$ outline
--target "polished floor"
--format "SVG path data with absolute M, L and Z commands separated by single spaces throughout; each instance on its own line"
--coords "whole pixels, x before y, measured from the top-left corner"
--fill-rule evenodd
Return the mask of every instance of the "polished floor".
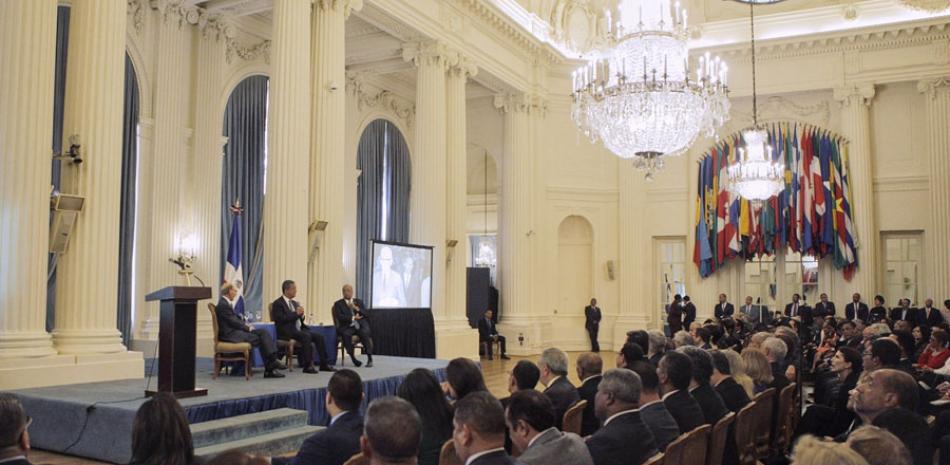
M 497 358 L 492 361 L 481 359 L 483 372 L 487 386 L 494 396 L 501 398 L 508 396 L 507 386 L 509 373 L 513 366 L 520 360 L 526 359 L 537 362 L 537 356 L 527 357 L 520 357 L 514 356 L 509 360 L 502 360 Z M 29 457 L 32 463 L 38 464 L 61 465 L 94 465 L 105 464 L 101 462 L 42 451 L 33 450 Z M 579 381 L 573 368 L 575 358 L 579 353 L 569 353 L 571 368 L 569 378 L 573 384 L 578 385 Z M 605 359 L 605 368 L 614 366 L 615 354 L 608 352 L 600 353 Z

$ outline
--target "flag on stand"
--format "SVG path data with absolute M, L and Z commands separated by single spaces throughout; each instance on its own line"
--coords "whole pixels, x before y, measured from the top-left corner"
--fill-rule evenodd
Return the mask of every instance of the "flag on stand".
M 245 308 L 243 294 L 244 280 L 241 259 L 242 252 L 241 227 L 240 215 L 242 210 L 239 202 L 235 202 L 230 208 L 233 215 L 232 225 L 229 237 L 228 251 L 224 274 L 224 281 L 233 285 L 237 290 L 237 295 L 233 305 L 235 313 L 244 318 Z

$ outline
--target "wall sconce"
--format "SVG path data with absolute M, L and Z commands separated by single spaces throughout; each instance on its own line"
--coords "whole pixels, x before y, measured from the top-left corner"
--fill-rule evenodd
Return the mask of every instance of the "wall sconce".
M 78 134 L 74 134 L 69 137 L 69 147 L 65 152 L 59 153 L 53 153 L 52 159 L 55 161 L 69 161 L 75 164 L 81 164 L 83 160 L 80 150 L 81 146 Z
M 320 238 L 318 233 L 325 233 L 329 223 L 323 220 L 316 220 L 311 223 L 308 228 L 309 242 L 309 246 L 308 263 L 312 263 L 316 260 L 316 255 L 320 247 Z
M 446 242 L 447 249 L 446 260 L 447 264 L 451 264 L 453 257 L 455 248 L 458 243 L 458 241 L 454 239 L 447 239 Z

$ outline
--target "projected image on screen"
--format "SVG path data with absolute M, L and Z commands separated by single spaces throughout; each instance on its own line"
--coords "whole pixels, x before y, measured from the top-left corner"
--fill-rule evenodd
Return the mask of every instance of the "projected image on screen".
M 430 308 L 431 288 L 432 252 L 430 248 L 373 242 L 372 304 L 372 308 Z

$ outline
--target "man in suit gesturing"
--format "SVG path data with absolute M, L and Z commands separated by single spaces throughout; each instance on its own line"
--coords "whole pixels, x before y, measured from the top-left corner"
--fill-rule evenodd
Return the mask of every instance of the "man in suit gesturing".
M 304 322 L 305 318 L 304 308 L 295 300 L 297 289 L 295 282 L 291 280 L 287 280 L 282 283 L 282 295 L 271 304 L 270 315 L 276 327 L 278 339 L 285 340 L 296 340 L 299 345 L 299 363 L 304 369 L 304 373 L 319 373 L 313 366 L 314 356 L 314 345 L 320 356 L 320 369 L 326 371 L 336 371 L 327 364 L 329 359 L 324 338 L 320 333 L 312 332 Z
M 363 399 L 363 391 L 362 380 L 354 370 L 343 369 L 333 374 L 327 387 L 326 408 L 331 420 L 327 428 L 317 432 L 305 440 L 297 454 L 289 464 L 294 465 L 308 465 L 312 464 L 331 465 L 343 465 L 347 460 L 360 451 L 360 439 L 363 432 L 363 420 L 358 411 Z M 289 462 L 279 460 L 275 456 L 272 460 L 275 465 Z
M 506 338 L 498 333 L 493 317 L 493 312 L 490 308 L 485 313 L 483 318 L 478 321 L 479 339 L 480 343 L 486 343 L 486 354 L 489 360 L 493 360 L 492 343 L 498 340 L 502 359 L 509 359 L 506 353 Z
M 254 329 L 245 323 L 234 311 L 233 301 L 237 296 L 237 290 L 231 283 L 225 283 L 221 289 L 221 296 L 215 310 L 215 316 L 218 327 L 218 339 L 222 341 L 238 343 L 246 342 L 259 349 L 265 362 L 265 378 L 282 378 L 285 376 L 276 370 L 287 368 L 277 360 L 278 354 L 276 344 L 268 332 L 262 329 Z
M 345 349 L 356 367 L 360 367 L 362 363 L 355 356 L 352 338 L 356 334 L 362 343 L 367 357 L 367 368 L 373 367 L 373 344 L 369 322 L 366 316 L 364 303 L 359 299 L 353 297 L 353 289 L 351 285 L 347 284 L 342 288 L 343 298 L 334 303 L 333 312 L 338 334 L 341 336 Z
M 734 308 L 733 304 L 727 302 L 727 298 L 726 294 L 719 294 L 719 303 L 715 307 L 714 311 L 714 315 L 717 320 L 721 320 L 726 317 L 731 317 L 734 313 Z
M 588 332 L 590 339 L 592 348 L 592 352 L 599 352 L 600 348 L 598 340 L 599 324 L 602 318 L 601 311 L 597 305 L 597 300 L 593 297 L 590 302 L 590 305 L 585 308 L 585 327 Z
M 639 465 L 657 453 L 657 447 L 652 432 L 642 420 L 638 408 L 640 399 L 641 381 L 636 373 L 628 369 L 622 368 L 608 370 L 603 376 L 596 398 L 596 414 L 603 422 L 604 426 L 588 438 L 587 445 L 595 465 Z

